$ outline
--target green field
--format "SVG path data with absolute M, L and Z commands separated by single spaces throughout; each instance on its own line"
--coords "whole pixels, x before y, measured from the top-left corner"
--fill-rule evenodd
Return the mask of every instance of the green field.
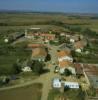
M 85 100 L 85 92 L 80 89 L 72 89 L 66 90 L 66 91 L 62 93 L 58 90 L 54 89 L 53 89 L 51 90 L 50 91 L 48 96 L 48 100 L 60 100 L 60 98 L 63 98 L 64 100 L 68 99 L 69 100 Z
M 14 73 L 14 69 L 13 66 L 14 68 L 13 64 L 15 64 L 19 58 L 20 61 L 21 59 L 21 63 L 27 59 L 29 59 L 31 54 L 31 51 L 30 50 L 26 50 L 25 46 L 24 48 L 24 43 L 20 43 L 22 44 L 12 46 L 8 44 L 9 45 L 2 44 L 0 47 L 0 75 L 7 74 L 8 75 L 9 74 L 13 74 Z
M 0 91 L 0 99 L 3 100 L 41 100 L 41 95 L 42 91 L 41 93 L 42 88 L 42 84 L 38 83 L 34 83 L 36 84 L 32 84 L 32 85 L 20 88 L 12 89 L 10 90 Z
M 53 89 L 51 90 L 50 91 L 48 96 L 48 100 L 55 100 L 55 98 L 58 98 L 61 94 L 59 90 Z
M 51 14 L 47 13 L 46 14 L 44 13 L 45 14 L 41 13 L 0 13 L 0 32 L 7 32 L 13 30 L 11 31 L 19 30 L 31 27 L 38 27 L 35 25 L 39 25 L 37 26 L 46 29 L 44 28 L 48 29 L 45 26 L 49 25 L 50 29 L 57 29 L 58 24 L 57 26 L 56 23 L 54 26 L 54 22 L 61 22 L 65 24 L 75 26 L 79 26 L 83 28 L 87 28 L 87 27 L 98 32 L 98 17 L 93 15 L 74 15 L 58 14 L 53 14 L 49 13 Z M 59 26 L 58 29 L 65 30 L 65 29 Z

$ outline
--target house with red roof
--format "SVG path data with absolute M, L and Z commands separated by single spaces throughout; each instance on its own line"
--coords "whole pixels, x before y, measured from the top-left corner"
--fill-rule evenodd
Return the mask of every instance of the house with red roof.
M 58 64 L 60 69 L 60 73 L 63 74 L 65 69 L 67 69 L 71 70 L 72 73 L 75 74 L 75 70 L 73 66 L 72 68 L 73 64 L 73 59 L 71 55 L 71 52 L 68 50 L 62 50 L 58 52 L 57 51 L 58 60 Z
M 25 37 L 29 39 L 36 39 L 34 38 L 38 37 L 42 39 L 47 42 L 51 40 L 54 40 L 55 38 L 55 34 L 46 33 L 40 32 L 32 33 L 34 32 L 25 32 Z
M 34 43 L 32 44 L 28 44 L 28 48 L 36 48 L 45 47 L 45 45 L 44 44 L 40 44 Z
M 32 58 L 31 56 L 32 60 L 45 61 L 47 54 L 47 52 L 45 48 L 36 48 L 32 50 Z

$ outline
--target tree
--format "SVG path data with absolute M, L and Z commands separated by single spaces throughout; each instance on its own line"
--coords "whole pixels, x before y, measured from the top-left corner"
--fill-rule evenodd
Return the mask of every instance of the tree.
M 91 86 L 87 91 L 87 94 L 90 96 L 95 97 L 96 95 L 96 89 Z
M 76 96 L 76 97 L 80 99 L 77 100 L 85 100 L 85 92 L 80 88 L 79 87 L 78 92 Z
M 10 82 L 10 78 L 7 76 L 3 76 L 1 77 L 0 78 L 0 86 L 8 84 Z
M 66 42 L 66 41 L 65 37 L 59 36 L 59 43 L 61 44 Z
M 65 69 L 64 71 L 64 75 L 67 76 L 68 76 L 72 75 L 72 73 L 69 69 Z
M 27 66 L 32 67 L 33 63 L 33 61 L 29 59 L 27 62 Z
M 43 62 L 35 61 L 34 62 L 31 67 L 32 71 L 39 75 L 43 73 L 44 69 L 43 71 L 44 63 Z
M 70 89 L 69 86 L 65 86 L 64 88 L 64 92 L 68 91 Z
M 9 43 L 13 42 L 14 40 L 13 36 L 11 36 L 13 35 L 9 36 Z
M 92 29 L 86 28 L 82 30 L 81 29 L 81 33 L 90 37 L 94 38 L 98 37 L 98 36 L 97 32 L 90 30 Z
M 13 66 L 14 72 L 12 73 L 17 74 L 19 74 L 22 70 L 21 69 L 21 65 L 17 63 L 14 63 Z
M 48 53 L 45 60 L 46 62 L 51 60 L 51 55 L 49 54 Z

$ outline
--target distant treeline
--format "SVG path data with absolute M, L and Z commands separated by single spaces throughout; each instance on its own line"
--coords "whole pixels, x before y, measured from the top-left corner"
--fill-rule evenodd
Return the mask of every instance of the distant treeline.
M 59 21 L 51 20 L 53 21 L 44 21 L 32 22 L 33 21 L 29 22 L 17 22 L 19 21 L 15 22 L 0 22 L 0 26 L 23 26 L 36 25 L 58 25 L 56 26 L 60 25 L 64 25 L 62 24 L 66 25 L 64 24 L 69 25 L 89 25 L 89 23 L 70 23 L 72 24 L 68 23 L 63 23 Z
M 71 32 L 73 33 L 77 32 L 81 34 L 81 33 L 85 35 L 92 36 L 90 37 L 94 36 L 92 37 L 98 37 L 98 33 L 95 33 L 97 32 L 90 30 L 92 29 L 86 28 L 81 28 L 80 25 L 87 25 L 90 23 L 74 23 L 72 24 L 59 21 L 52 20 L 50 21 L 45 21 L 31 22 L 7 22 L 9 23 L 5 22 L 0 23 L 0 26 L 24 26 L 37 25 L 53 25 L 62 27 L 67 29 Z
M 27 23 L 23 22 L 13 22 L 9 23 L 11 22 L 7 23 L 0 23 L 0 26 L 23 26 L 36 25 L 54 25 L 66 28 L 67 29 L 72 32 L 77 32 L 88 35 L 89 36 L 97 36 L 98 34 L 95 32 L 87 28 L 88 29 L 83 29 L 78 25 L 84 25 L 85 24 L 85 25 L 89 23 L 87 23 L 80 24 L 76 23 L 72 24 L 60 22 L 61 21 L 55 21 L 54 20 L 50 21 L 38 22 L 33 23 L 35 22 L 25 22 Z
M 77 19 L 98 19 L 98 16 L 81 16 L 77 15 L 79 16 L 75 15 L 71 15 L 73 16 L 69 15 L 68 18 L 70 19 L 74 19 L 72 18 Z

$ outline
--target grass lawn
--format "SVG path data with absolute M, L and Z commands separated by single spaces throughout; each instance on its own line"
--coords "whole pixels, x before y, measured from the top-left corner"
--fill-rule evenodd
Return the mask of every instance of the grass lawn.
M 85 100 L 85 92 L 84 92 L 80 89 L 70 89 L 66 91 L 63 93 L 62 94 L 59 90 L 53 89 L 49 92 L 48 99 L 49 100 L 60 100 L 60 97 L 65 98 L 67 98 L 69 100 Z
M 10 54 L 0 55 L 0 70 L 4 71 L 2 73 L 5 71 L 6 72 L 6 69 L 9 74 L 12 70 L 13 65 L 17 60 L 18 59 L 27 59 L 30 55 L 30 53 L 26 51 L 20 50 L 15 52 L 7 51 L 11 53 Z M 7 73 L 5 73 L 5 74 L 6 74 Z
M 41 93 L 42 88 L 42 84 L 38 83 L 34 83 L 36 84 L 32 84 L 32 85 L 20 88 L 13 89 L 9 90 L 0 91 L 0 99 L 3 100 L 42 100 L 40 99 L 41 97 L 42 91 Z
M 16 76 L 19 78 L 15 80 L 11 80 L 9 83 L 9 84 L 1 86 L 3 85 L 0 86 L 3 87 L 7 87 L 19 85 L 26 84 L 29 82 L 30 82 L 39 77 L 39 75 L 38 77 L 35 73 L 31 72 L 22 72 Z
M 52 91 L 51 89 L 48 96 L 48 100 L 55 100 L 55 98 L 61 95 L 60 91 L 56 89 L 52 89 Z
M 4 44 L 1 45 L 0 54 L 0 75 L 5 74 L 13 74 L 11 73 L 15 70 L 13 70 L 13 65 L 17 60 L 18 59 L 22 60 L 22 62 L 27 59 L 30 58 L 31 54 L 31 51 L 25 49 L 27 48 L 24 47 L 24 43 L 22 44 L 21 42 L 21 44 L 16 46 L 15 44 L 15 47 L 8 45 L 10 46 L 7 46 Z

